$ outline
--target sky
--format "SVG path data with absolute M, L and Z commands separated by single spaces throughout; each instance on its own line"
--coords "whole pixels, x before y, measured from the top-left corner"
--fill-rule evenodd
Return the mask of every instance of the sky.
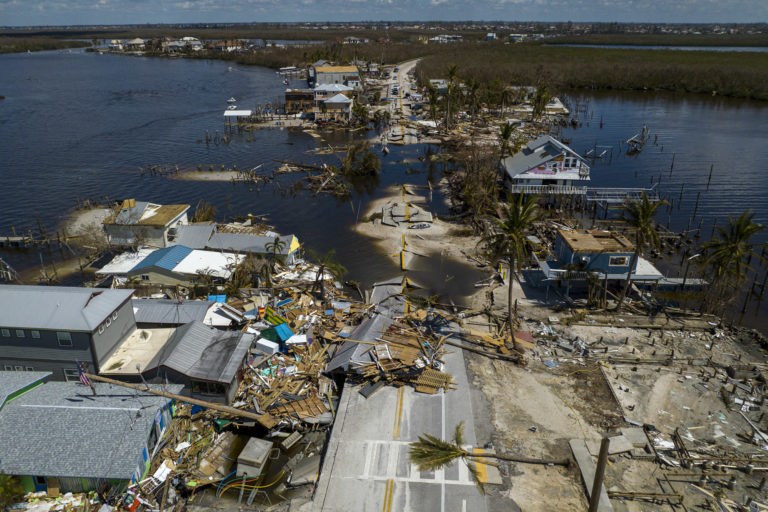
M 768 0 L 0 0 L 0 26 L 119 24 L 167 23 L 311 21 L 428 21 L 498 20 L 509 21 L 566 21 L 686 23 L 768 23 Z

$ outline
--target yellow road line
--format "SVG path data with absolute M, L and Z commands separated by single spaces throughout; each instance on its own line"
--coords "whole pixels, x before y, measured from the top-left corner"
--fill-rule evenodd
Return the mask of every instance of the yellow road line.
M 385 498 L 383 508 L 383 512 L 390 512 L 392 507 L 392 499 L 393 495 L 394 485 L 395 484 L 394 479 L 388 479 L 386 483 L 384 496 Z
M 400 411 L 397 416 L 397 437 L 400 437 L 400 428 L 403 423 L 403 401 L 405 398 L 405 385 L 399 388 L 401 392 L 400 395 Z
M 478 472 L 478 478 L 481 483 L 487 483 L 488 481 L 486 464 L 484 462 L 486 458 L 479 458 L 475 459 L 474 458 L 476 471 Z M 485 451 L 479 448 L 475 448 L 473 453 L 481 453 Z
M 393 429 L 393 439 L 397 439 L 400 435 L 403 407 L 404 389 L 405 388 L 401 386 L 398 390 L 396 400 L 396 407 L 394 424 Z

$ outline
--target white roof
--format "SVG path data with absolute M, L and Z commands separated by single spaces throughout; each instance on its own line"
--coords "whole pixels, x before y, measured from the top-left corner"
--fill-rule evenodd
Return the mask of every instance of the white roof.
M 248 117 L 252 115 L 252 110 L 228 110 L 224 111 L 224 117 Z
M 633 276 L 646 276 L 654 278 L 662 278 L 663 274 L 648 260 L 642 257 L 638 257 L 637 263 L 635 268 L 635 272 L 633 272 Z
M 155 249 L 142 247 L 135 252 L 131 251 L 120 254 L 116 256 L 106 265 L 96 272 L 96 274 L 105 276 L 110 275 L 125 275 L 133 268 L 150 254 L 155 251 Z
M 321 84 L 316 87 L 314 91 L 327 91 L 331 92 L 352 91 L 353 88 L 342 84 Z
M 183 259 L 174 267 L 173 271 L 184 274 L 191 275 L 197 274 L 200 271 L 210 271 L 211 276 L 227 279 L 231 275 L 233 268 L 244 259 L 245 255 L 224 254 L 219 252 L 199 250 L 194 250 Z
M 342 94 L 338 94 L 326 100 L 325 99 L 325 103 L 343 103 L 341 104 L 351 103 L 352 101 L 348 98 Z

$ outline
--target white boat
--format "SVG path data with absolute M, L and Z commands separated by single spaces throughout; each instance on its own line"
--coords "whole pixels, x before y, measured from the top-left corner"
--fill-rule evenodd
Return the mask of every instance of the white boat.
M 408 226 L 408 229 L 426 229 L 431 227 L 431 225 L 427 223 L 418 223 L 420 224 L 415 224 Z
M 283 84 L 287 86 L 288 84 L 289 86 L 289 81 L 290 80 L 287 79 L 283 80 Z
M 237 108 L 237 106 L 235 105 L 229 105 L 227 108 L 227 110 L 236 110 Z
M 226 102 L 231 104 L 236 102 L 237 101 L 234 97 L 230 97 Z

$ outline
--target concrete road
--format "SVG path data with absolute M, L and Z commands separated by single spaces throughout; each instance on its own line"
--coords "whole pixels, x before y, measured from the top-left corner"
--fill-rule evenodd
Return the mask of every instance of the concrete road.
M 477 490 L 463 461 L 436 472 L 420 472 L 408 461 L 408 443 L 427 433 L 452 441 L 456 425 L 465 421 L 465 443 L 477 446 L 469 384 L 461 351 L 457 350 L 446 357 L 445 371 L 453 375 L 457 389 L 434 395 L 418 393 L 411 387 L 383 387 L 366 400 L 358 391 L 357 387 L 345 386 L 315 495 L 313 510 L 332 511 L 423 511 L 427 512 L 462 511 L 487 511 L 486 499 Z

